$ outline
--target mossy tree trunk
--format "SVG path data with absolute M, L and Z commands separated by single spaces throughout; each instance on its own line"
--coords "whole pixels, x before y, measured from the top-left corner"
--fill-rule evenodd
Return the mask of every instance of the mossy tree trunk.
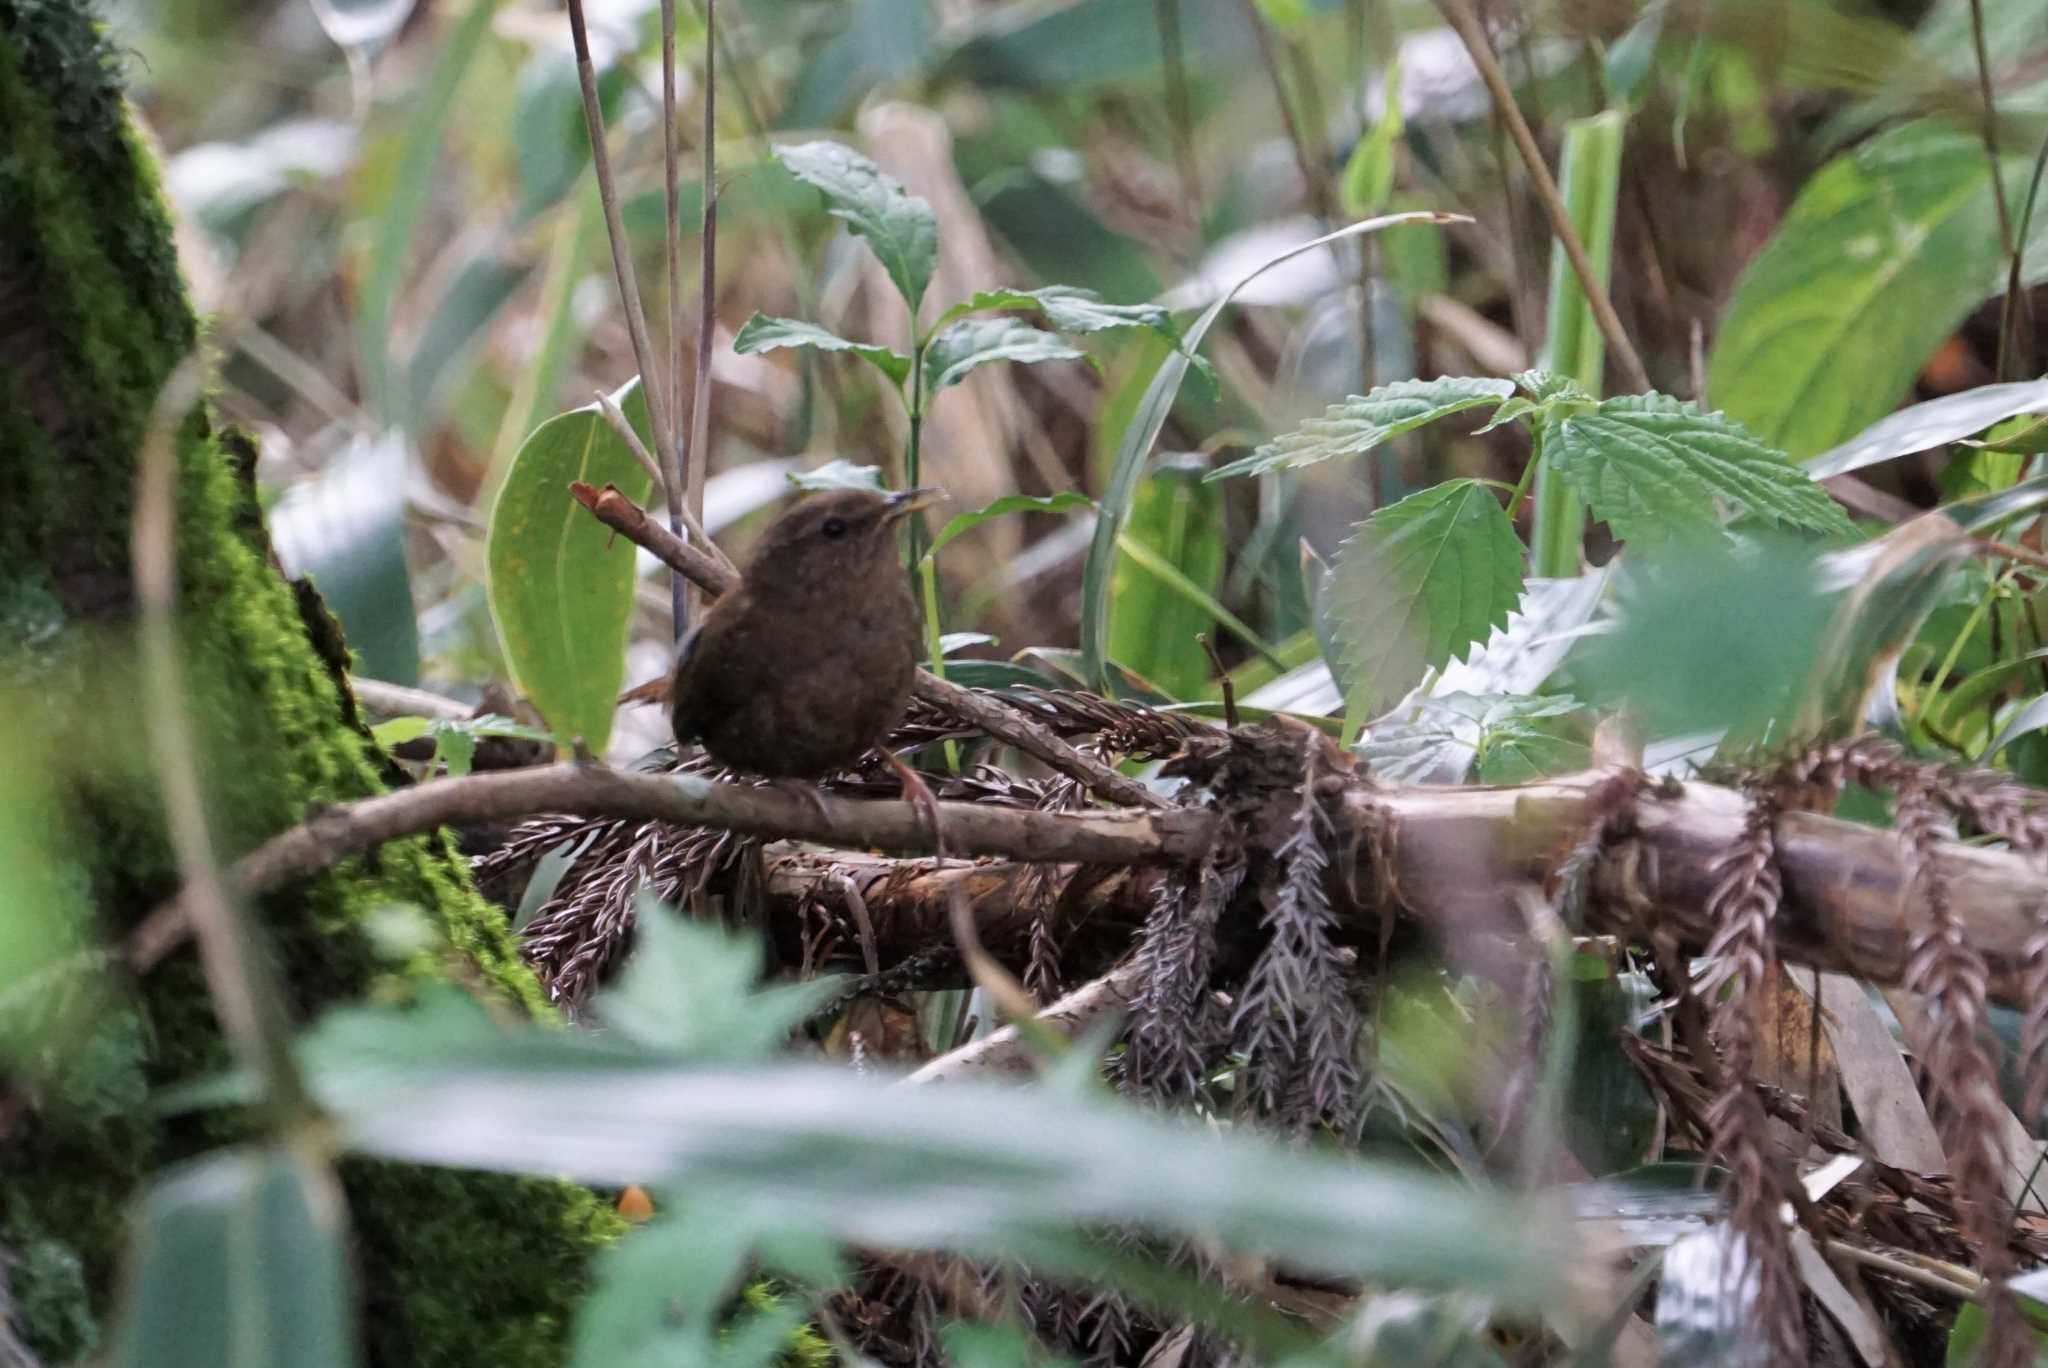
M 0 724 L 0 769 L 33 753 L 58 801 L 43 880 L 80 966 L 98 966 L 89 947 L 115 945 L 176 883 L 133 696 L 151 682 L 135 676 L 127 537 L 136 456 L 159 386 L 194 345 L 197 329 L 176 266 L 155 169 L 133 134 L 119 88 L 120 64 L 80 0 L 0 0 Z M 129 1202 L 152 1170 L 233 1137 L 228 1120 L 155 1117 L 145 1105 L 150 1090 L 221 1067 L 227 1061 L 196 964 L 188 951 L 135 982 L 108 985 L 94 967 L 89 1010 L 44 1043 L 40 1060 L 14 1060 L 0 1097 L 0 1243 L 19 1336 L 49 1364 L 79 1359 L 104 1339 Z M 268 552 L 244 444 L 193 414 L 180 430 L 180 614 L 217 833 L 230 856 L 296 821 L 311 807 L 379 790 L 383 763 L 348 700 L 339 651 L 315 596 L 284 582 Z M 592 1194 L 558 1184 L 353 1162 L 344 1166 L 370 1359 L 387 1365 L 536 1365 L 557 1362 L 590 1251 L 616 1224 Z M 262 904 L 259 914 L 302 1019 L 330 1003 L 449 974 L 531 1012 L 545 1010 L 498 914 L 478 898 L 447 839 L 398 843 Z M 371 918 L 396 904 L 418 909 L 438 934 L 438 948 L 393 963 L 369 936 Z

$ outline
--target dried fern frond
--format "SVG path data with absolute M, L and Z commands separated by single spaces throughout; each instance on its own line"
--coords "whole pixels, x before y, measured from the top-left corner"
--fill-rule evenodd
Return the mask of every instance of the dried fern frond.
M 1783 894 L 1775 859 L 1776 798 L 1772 788 L 1752 785 L 1741 840 L 1722 858 L 1707 909 L 1718 929 L 1707 953 L 1726 968 L 1726 985 L 1711 1017 L 1711 1034 L 1721 1054 L 1723 1085 L 1707 1109 L 1708 1155 L 1726 1165 L 1730 1226 L 1738 1235 L 1757 1276 L 1755 1309 L 1771 1349 L 1789 1363 L 1802 1360 L 1805 1352 L 1799 1276 L 1786 1228 L 1778 1212 L 1791 1190 L 1781 1161 L 1771 1152 L 1767 1116 L 1750 1080 L 1756 1063 L 1756 1009 L 1776 962 L 1770 928 Z
M 1338 947 L 1339 924 L 1327 890 L 1331 825 L 1316 797 L 1314 751 L 1305 758 L 1289 834 L 1274 852 L 1261 886 L 1266 942 L 1246 981 L 1230 1026 L 1234 1046 L 1246 1058 L 1244 1097 L 1257 1113 L 1298 1128 L 1323 1121 L 1344 1129 L 1357 1109 L 1361 1091 L 1356 1051 L 1361 1022 L 1348 985 L 1349 956 Z

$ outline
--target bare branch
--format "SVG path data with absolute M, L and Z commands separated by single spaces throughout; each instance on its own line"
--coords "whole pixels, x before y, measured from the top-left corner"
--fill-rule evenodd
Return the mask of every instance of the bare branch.
M 1479 21 L 1465 0 L 1437 0 L 1437 7 L 1466 46 L 1525 163 L 1541 203 L 1627 383 L 1636 392 L 1648 392 L 1653 386 L 1572 224 L 1564 201 Z
M 567 0 L 571 34 L 593 166 L 630 339 L 657 448 L 665 451 L 674 448 L 674 429 L 661 378 L 653 366 L 653 356 L 628 240 L 624 230 L 617 190 L 609 158 L 602 109 L 591 56 L 583 0 Z M 668 493 L 672 509 L 680 498 L 680 487 L 671 487 Z
M 1034 1025 L 1071 1041 L 1100 1021 L 1127 1010 L 1140 988 L 1140 967 L 1136 961 L 1126 961 L 1105 975 L 1079 987 L 1037 1014 Z M 902 1080 L 907 1085 L 942 1083 L 976 1077 L 1029 1073 L 1034 1063 L 1025 1034 L 1012 1024 L 932 1060 Z

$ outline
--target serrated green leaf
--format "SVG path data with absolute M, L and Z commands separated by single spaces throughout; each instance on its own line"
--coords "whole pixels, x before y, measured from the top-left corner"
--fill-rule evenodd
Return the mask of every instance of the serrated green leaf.
M 487 539 L 488 598 L 513 677 L 559 738 L 581 739 L 595 755 L 604 753 L 625 668 L 624 653 L 635 582 L 634 550 L 569 499 L 570 481 L 615 485 L 635 502 L 646 502 L 653 480 L 593 404 L 550 419 L 533 432 L 516 454 L 493 507 Z M 613 394 L 643 439 L 651 442 L 637 379 Z
M 449 777 L 464 777 L 471 771 L 477 746 L 477 738 L 475 733 L 456 727 L 437 727 L 429 730 L 436 740 L 436 755 L 444 765 Z
M 1543 406 L 1521 395 L 1515 395 L 1503 402 L 1485 424 L 1475 430 L 1474 435 L 1483 435 L 1537 410 Z
M 791 473 L 788 478 L 791 484 L 804 491 L 815 491 L 831 489 L 856 489 L 879 490 L 884 488 L 879 467 L 869 465 L 861 465 L 839 458 L 810 471 Z
M 1094 502 L 1082 494 L 1070 491 L 1050 496 L 1033 496 L 1013 495 L 1000 498 L 981 509 L 957 515 L 946 523 L 933 541 L 926 555 L 931 557 L 953 539 L 994 518 L 1015 513 L 1062 513 L 1094 508 Z
M 1039 311 L 1056 331 L 1071 334 L 1086 334 L 1122 328 L 1145 328 L 1177 343 L 1178 333 L 1167 310 L 1155 304 L 1109 304 L 1094 291 L 1072 286 L 1056 285 L 1033 290 L 998 289 L 978 292 L 964 303 L 948 311 L 948 320 L 969 312 L 990 309 L 1033 309 Z
M 1538 369 L 1528 369 L 1513 377 L 1514 384 L 1540 405 L 1559 400 L 1593 401 L 1595 397 L 1569 376 Z
M 1543 429 L 1543 459 L 1559 472 L 1591 510 L 1625 540 L 1652 540 L 1718 528 L 1720 500 L 1781 524 L 1826 534 L 1852 530 L 1847 517 L 1819 485 L 1779 453 L 1721 414 L 1705 414 L 1692 404 L 1655 394 L 1608 399 L 1593 409 L 1550 419 Z
M 867 243 L 915 315 L 935 267 L 937 255 L 937 223 L 928 202 L 909 193 L 869 159 L 838 142 L 820 141 L 776 147 L 775 156 L 790 173 L 825 194 L 830 212 Z
M 759 985 L 764 960 L 759 942 L 729 936 L 714 927 L 681 918 L 645 888 L 635 899 L 635 949 L 616 985 L 599 994 L 597 1014 L 617 1032 L 640 1045 L 707 1062 L 745 1062 L 766 1057 L 784 1044 L 791 1029 L 840 988 L 836 977 L 764 988 Z
M 230 1364 L 344 1368 L 359 1361 L 346 1255 L 343 1202 L 331 1171 L 283 1147 L 271 1149 L 231 1149 L 171 1168 L 155 1179 L 141 1205 L 131 1255 L 131 1281 L 108 1361 L 111 1368 L 210 1368 Z
M 1354 148 L 1341 176 L 1340 195 L 1345 212 L 1355 215 L 1374 214 L 1385 206 L 1393 188 L 1397 149 L 1405 128 L 1400 101 L 1401 65 L 1398 54 L 1388 65 L 1383 80 L 1384 101 L 1381 116 Z
M 933 337 L 925 352 L 926 392 L 934 393 L 965 378 L 972 370 L 996 361 L 1031 363 L 1060 360 L 1085 359 L 1086 354 L 1056 335 L 1008 317 L 964 319 L 947 326 Z
M 733 351 L 743 355 L 791 347 L 853 354 L 873 364 L 899 386 L 910 375 L 910 359 L 888 347 L 858 343 L 841 337 L 815 324 L 795 319 L 767 316 L 757 312 L 743 326 L 733 343 Z
M 1438 667 L 1503 626 L 1520 599 L 1523 586 L 1523 549 L 1495 494 L 1475 480 L 1455 478 L 1414 495 L 1369 516 L 1343 546 L 1332 580 L 1332 599 L 1348 690 L 1347 707 L 1355 718 L 1370 713 L 1417 682 L 1425 669 Z
M 1302 467 L 1323 461 L 1365 453 L 1398 436 L 1459 412 L 1489 404 L 1499 405 L 1513 395 L 1514 385 L 1506 380 L 1472 377 L 1449 377 L 1431 380 L 1403 380 L 1380 386 L 1364 396 L 1355 396 L 1328 408 L 1322 418 L 1308 420 L 1294 432 L 1261 446 L 1250 456 L 1208 473 L 1209 480 Z

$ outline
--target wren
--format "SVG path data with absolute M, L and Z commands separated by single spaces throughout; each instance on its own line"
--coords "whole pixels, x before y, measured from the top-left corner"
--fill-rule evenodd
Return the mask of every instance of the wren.
M 895 493 L 863 489 L 838 489 L 807 496 L 783 512 L 766 531 L 739 585 L 718 599 L 679 648 L 668 691 L 673 731 L 678 742 L 698 741 L 717 763 L 771 779 L 814 779 L 851 765 L 890 734 L 908 706 L 920 648 L 918 611 L 897 549 L 896 529 L 904 518 L 938 497 L 936 490 L 916 489 Z

